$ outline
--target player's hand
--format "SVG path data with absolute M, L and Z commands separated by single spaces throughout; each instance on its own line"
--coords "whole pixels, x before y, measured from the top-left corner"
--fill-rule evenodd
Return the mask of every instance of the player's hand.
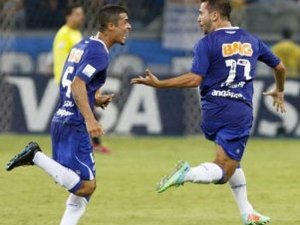
M 284 92 L 280 92 L 275 89 L 267 92 L 263 92 L 263 95 L 266 96 L 271 96 L 273 99 L 273 105 L 276 109 L 277 112 L 285 113 L 286 111 L 284 101 Z
M 145 72 L 145 77 L 141 76 L 140 76 L 136 78 L 131 79 L 131 84 L 142 84 L 154 87 L 160 87 L 160 85 L 161 81 L 148 69 L 146 69 Z
M 97 137 L 101 136 L 105 134 L 104 128 L 102 126 L 98 121 L 93 118 L 94 119 L 87 120 L 86 123 L 87 130 L 90 136 L 93 137 Z
M 112 100 L 114 96 L 114 94 L 105 95 L 101 95 L 97 92 L 95 96 L 96 104 L 97 107 L 102 107 L 100 108 L 105 109 L 109 104 Z

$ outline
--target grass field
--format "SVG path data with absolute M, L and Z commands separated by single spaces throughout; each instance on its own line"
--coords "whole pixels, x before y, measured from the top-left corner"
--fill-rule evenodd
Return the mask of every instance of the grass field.
M 113 154 L 109 155 L 96 154 L 97 173 L 98 187 L 85 214 L 79 225 L 200 225 L 242 225 L 238 210 L 227 185 L 220 186 L 214 185 L 187 184 L 177 189 L 173 188 L 161 194 L 155 193 L 155 186 L 160 177 L 169 173 L 173 168 L 177 161 L 181 159 L 189 161 L 191 165 L 196 165 L 202 162 L 211 160 L 213 156 L 213 144 L 201 138 L 166 138 L 104 137 L 104 143 L 113 149 Z M 249 198 L 257 210 L 271 217 L 273 225 L 281 225 L 286 224 L 295 225 L 300 224 L 300 189 L 300 140 L 275 140 L 255 139 L 250 141 L 242 164 L 247 176 Z M 31 140 L 36 140 L 47 154 L 50 154 L 50 137 L 46 135 L 42 136 L 28 136 L 0 135 L 1 168 L 0 173 L 1 184 L 0 213 L 0 225 L 58 225 L 65 206 L 65 201 L 68 195 L 66 191 L 57 185 L 42 171 L 35 167 L 19 168 L 10 172 L 5 171 L 6 162 L 17 152 Z

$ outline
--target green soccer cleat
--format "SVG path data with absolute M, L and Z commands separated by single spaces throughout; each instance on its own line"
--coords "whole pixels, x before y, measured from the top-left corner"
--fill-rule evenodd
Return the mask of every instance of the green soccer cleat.
M 246 225 L 263 225 L 269 222 L 270 222 L 270 218 L 266 216 L 262 215 L 257 212 L 253 211 L 255 212 L 251 214 L 243 214 L 242 217 L 243 223 Z
M 36 152 L 41 151 L 41 150 L 36 142 L 30 142 L 25 148 L 7 163 L 6 170 L 9 171 L 17 167 L 22 166 L 32 165 L 34 164 L 32 161 Z
M 179 161 L 174 171 L 168 176 L 162 178 L 158 184 L 156 189 L 158 193 L 160 193 L 173 186 L 177 187 L 184 184 L 184 178 L 186 174 L 190 169 L 190 167 L 188 163 L 184 161 Z

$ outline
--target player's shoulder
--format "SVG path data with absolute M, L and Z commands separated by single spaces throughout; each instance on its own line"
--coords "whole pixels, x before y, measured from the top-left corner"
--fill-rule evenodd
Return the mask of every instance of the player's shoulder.
M 76 49 L 77 49 L 82 52 L 82 57 L 86 59 L 87 60 L 93 60 L 108 61 L 108 50 L 105 44 L 101 41 L 100 40 L 89 37 L 82 40 L 77 44 L 73 47 Z
M 83 40 L 89 50 L 89 51 L 98 53 L 99 54 L 105 54 L 105 56 L 109 52 L 107 47 L 105 43 L 102 41 L 98 39 L 93 37 L 88 37 L 90 38 L 87 38 Z
M 247 36 L 253 40 L 257 41 L 261 41 L 261 38 L 255 34 L 253 34 L 248 31 L 244 29 L 240 28 L 241 35 L 242 34 L 246 36 Z
M 63 25 L 58 31 L 57 30 L 56 37 L 60 37 L 65 35 L 69 33 L 69 30 L 67 25 Z
M 58 44 L 59 46 L 62 41 L 64 43 L 68 41 L 70 34 L 68 31 L 68 27 L 65 25 L 63 25 L 57 32 L 54 39 L 54 45 Z
M 63 25 L 57 32 L 55 36 L 60 38 L 64 38 L 69 37 L 73 35 L 79 36 L 81 40 L 82 35 L 80 31 L 79 30 L 75 30 L 66 25 Z

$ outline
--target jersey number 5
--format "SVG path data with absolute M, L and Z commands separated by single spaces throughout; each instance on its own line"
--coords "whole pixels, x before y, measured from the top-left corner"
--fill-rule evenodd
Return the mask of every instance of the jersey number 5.
M 68 79 L 68 75 L 72 73 L 73 73 L 74 69 L 74 67 L 72 66 L 68 66 L 65 71 L 63 75 L 62 81 L 62 85 L 64 88 L 67 87 L 66 96 L 66 97 L 70 98 L 71 96 L 71 85 L 72 81 Z
M 237 66 L 241 66 L 244 67 L 244 76 L 246 80 L 249 80 L 253 78 L 250 76 L 251 64 L 249 60 L 245 59 L 240 59 L 236 60 L 232 59 L 227 59 L 229 60 L 225 60 L 226 66 L 226 67 L 230 67 L 230 69 L 229 74 L 225 83 L 229 83 L 233 82 L 236 76 L 237 68 Z

